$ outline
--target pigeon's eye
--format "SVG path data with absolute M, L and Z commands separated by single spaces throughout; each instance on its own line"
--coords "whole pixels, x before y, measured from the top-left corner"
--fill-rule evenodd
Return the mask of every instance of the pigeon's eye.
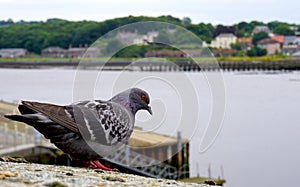
M 146 96 L 144 95 L 142 95 L 141 98 L 144 102 L 146 100 Z

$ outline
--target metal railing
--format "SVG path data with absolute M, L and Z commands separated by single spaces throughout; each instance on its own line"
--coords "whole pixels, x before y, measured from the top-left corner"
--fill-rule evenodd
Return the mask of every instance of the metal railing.
M 20 132 L 18 129 L 18 125 L 14 124 L 13 129 L 9 128 L 7 123 L 5 123 L 1 126 L 0 127 L 0 149 L 2 148 L 15 146 L 24 144 L 31 143 L 33 142 L 33 138 L 32 133 L 30 137 L 29 135 L 29 131 L 32 130 L 28 127 L 24 127 L 24 132 Z
M 119 165 L 123 165 L 128 167 L 133 168 L 139 172 L 145 174 L 145 175 L 154 177 L 159 178 L 174 179 L 178 179 L 179 175 L 179 173 L 176 167 L 172 166 L 160 161 L 144 155 L 138 153 L 132 150 L 127 146 L 124 147 L 126 148 L 121 149 L 114 153 L 104 158 L 107 160 L 111 162 L 115 163 Z
M 1 125 L 0 126 L 0 149 L 3 149 L 12 147 L 16 147 L 21 145 L 32 144 L 36 144 L 40 145 L 46 143 L 44 144 L 49 144 L 47 140 L 39 133 L 36 131 L 31 127 L 26 125 L 21 129 L 19 125 L 17 124 L 9 124 L 5 123 Z

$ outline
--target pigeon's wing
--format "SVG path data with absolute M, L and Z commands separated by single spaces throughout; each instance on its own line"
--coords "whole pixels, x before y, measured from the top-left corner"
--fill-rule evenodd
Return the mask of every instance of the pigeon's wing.
M 97 100 L 99 101 L 84 101 L 76 103 L 70 105 L 62 106 L 52 104 L 35 102 L 26 101 L 22 101 L 22 104 L 32 110 L 41 113 L 53 121 L 74 132 L 79 133 L 86 141 L 90 141 L 99 143 L 105 145 L 113 145 L 119 142 L 126 142 L 131 134 L 134 122 L 134 117 L 132 117 L 125 107 L 115 103 L 103 101 Z
M 126 109 L 125 107 L 115 103 L 105 101 L 97 100 L 95 101 L 85 101 L 66 106 L 64 107 L 67 111 L 72 117 L 78 126 L 78 128 L 84 139 L 88 141 L 98 142 L 104 145 L 113 145 L 119 142 L 126 142 L 126 140 L 131 133 L 133 127 L 134 119 Z
M 43 114 L 53 121 L 74 132 L 80 132 L 76 123 L 72 118 L 71 116 L 66 113 L 65 108 L 66 107 L 52 104 L 35 102 L 26 101 L 22 101 L 22 104 L 26 107 L 36 112 L 42 113 Z

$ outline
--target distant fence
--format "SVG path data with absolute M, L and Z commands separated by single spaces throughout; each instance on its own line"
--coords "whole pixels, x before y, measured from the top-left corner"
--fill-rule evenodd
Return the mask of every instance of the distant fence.
M 0 149 L 3 148 L 8 147 L 15 146 L 28 143 L 33 143 L 33 138 L 32 134 L 30 137 L 28 134 L 30 129 L 25 127 L 24 132 L 22 132 L 18 131 L 18 125 L 14 125 L 14 129 L 8 128 L 8 125 L 9 124 L 5 123 L 1 126 L 0 127 Z

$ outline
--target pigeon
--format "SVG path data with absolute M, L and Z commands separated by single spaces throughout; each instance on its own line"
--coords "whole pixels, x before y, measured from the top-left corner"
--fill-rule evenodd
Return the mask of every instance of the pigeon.
M 150 105 L 150 99 L 147 92 L 138 88 L 131 88 L 116 95 L 107 101 L 99 100 L 86 100 L 62 106 L 54 104 L 44 103 L 29 101 L 22 101 L 18 108 L 22 115 L 5 115 L 6 118 L 25 123 L 33 127 L 42 134 L 60 149 L 75 159 L 84 160 L 86 164 L 92 168 L 99 168 L 105 170 L 112 171 L 113 169 L 107 167 L 100 163 L 100 159 L 112 153 L 127 144 L 132 133 L 135 121 L 135 114 L 140 110 L 147 110 L 152 116 L 152 111 Z

